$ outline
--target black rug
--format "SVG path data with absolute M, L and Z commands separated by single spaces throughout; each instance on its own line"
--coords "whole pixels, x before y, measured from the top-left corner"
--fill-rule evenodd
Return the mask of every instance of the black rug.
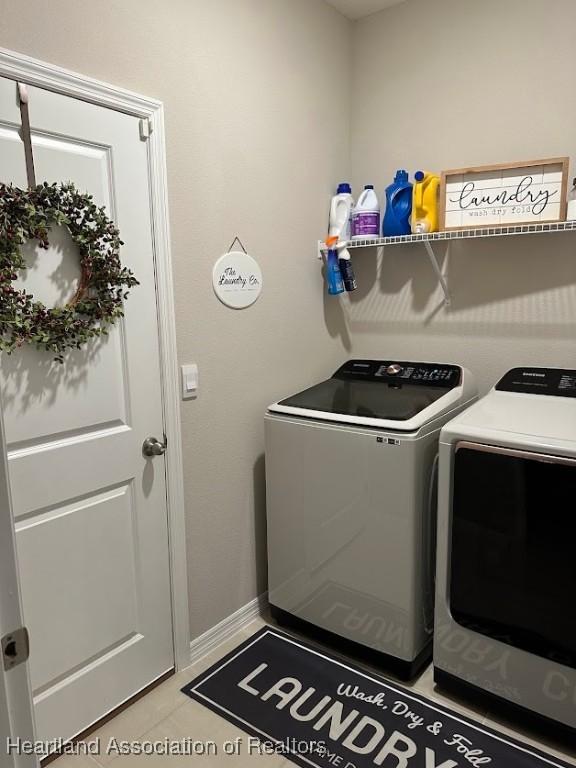
M 568 767 L 567 763 L 547 755 L 533 747 L 504 736 L 436 703 L 279 631 L 271 628 L 264 628 L 183 688 L 183 692 L 249 734 L 244 744 L 227 746 L 228 754 L 278 754 L 305 768 L 364 768 L 376 766 L 387 768 L 533 768 Z

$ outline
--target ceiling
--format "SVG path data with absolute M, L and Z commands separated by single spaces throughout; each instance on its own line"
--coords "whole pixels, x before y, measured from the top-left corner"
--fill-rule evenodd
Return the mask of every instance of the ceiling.
M 405 0 L 325 0 L 331 5 L 347 17 L 351 19 L 359 19 L 404 1 Z

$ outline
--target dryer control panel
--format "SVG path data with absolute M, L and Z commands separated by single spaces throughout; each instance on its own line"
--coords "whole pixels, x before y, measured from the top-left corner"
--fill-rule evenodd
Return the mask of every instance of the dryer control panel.
M 363 379 L 383 383 L 389 383 L 434 386 L 450 389 L 459 385 L 461 380 L 461 368 L 455 365 L 417 362 L 395 361 L 351 360 L 346 363 L 334 374 L 334 378 L 353 380 Z
M 567 397 L 576 397 L 576 370 L 570 369 L 544 368 L 514 368 L 506 373 L 504 377 L 496 384 L 496 390 L 501 391 L 530 394 Z

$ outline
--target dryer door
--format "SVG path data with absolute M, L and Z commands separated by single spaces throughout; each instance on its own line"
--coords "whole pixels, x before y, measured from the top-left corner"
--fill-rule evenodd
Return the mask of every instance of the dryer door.
M 576 567 L 574 557 L 576 537 L 576 460 L 465 442 L 456 446 L 453 494 L 450 576 L 450 606 L 453 617 L 461 625 L 510 645 L 576 669 L 576 612 L 574 598 L 576 591 Z

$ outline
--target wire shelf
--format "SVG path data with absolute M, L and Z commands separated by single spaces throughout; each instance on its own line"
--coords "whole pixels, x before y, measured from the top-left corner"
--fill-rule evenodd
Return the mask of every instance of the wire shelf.
M 497 237 L 517 235 L 576 231 L 576 220 L 568 221 L 495 227 L 482 227 L 470 229 L 445 231 L 423 234 L 415 234 L 402 236 L 359 239 L 346 241 L 345 247 L 349 249 L 418 243 L 422 243 L 425 249 L 442 288 L 446 305 L 450 306 L 450 297 L 447 283 L 434 250 L 433 243 L 478 238 Z M 328 249 L 323 241 L 318 241 L 318 258 L 323 259 Z M 343 243 L 338 243 L 341 248 Z
M 387 245 L 396 245 L 410 243 L 448 241 L 464 239 L 508 236 L 515 235 L 573 231 L 576 230 L 576 220 L 550 223 L 528 224 L 498 227 L 483 227 L 471 229 L 446 231 L 423 234 L 414 234 L 402 236 L 359 239 L 350 240 L 346 244 L 346 248 L 377 247 Z

